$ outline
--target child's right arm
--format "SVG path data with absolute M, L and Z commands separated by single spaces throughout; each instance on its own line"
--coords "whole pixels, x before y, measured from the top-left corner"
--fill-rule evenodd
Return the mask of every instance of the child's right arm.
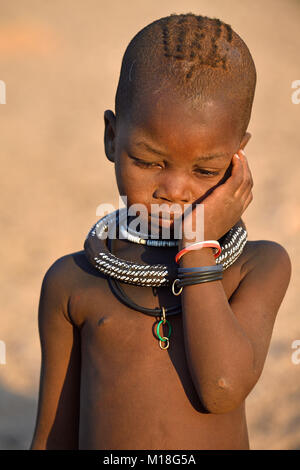
M 70 279 L 70 267 L 68 255 L 59 259 L 49 268 L 44 277 L 42 285 L 39 306 L 38 320 L 41 348 L 41 360 L 40 383 L 38 407 L 35 430 L 30 450 L 63 449 L 78 449 L 79 414 L 80 400 L 80 333 L 69 317 L 68 312 L 68 306 L 69 296 L 67 286 Z

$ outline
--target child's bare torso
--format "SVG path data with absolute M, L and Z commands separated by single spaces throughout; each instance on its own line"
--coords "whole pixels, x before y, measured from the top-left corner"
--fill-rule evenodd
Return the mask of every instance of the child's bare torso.
M 194 387 L 186 359 L 183 326 L 181 314 L 169 317 L 172 328 L 169 350 L 161 350 L 156 335 L 156 318 L 131 309 L 122 303 L 112 294 L 107 279 L 89 265 L 82 251 L 71 256 L 77 285 L 70 297 L 69 312 L 72 321 L 80 328 L 81 346 L 80 425 L 79 434 L 79 449 L 249 449 L 245 411 L 245 403 L 229 413 L 211 414 L 204 409 Z M 174 297 L 170 287 L 157 288 L 156 292 L 151 288 L 134 286 L 122 283 L 122 288 L 135 303 L 150 308 L 180 304 L 180 296 Z M 241 257 L 224 272 L 222 283 L 228 300 L 236 289 L 241 279 L 246 273 L 245 262 L 251 258 L 252 244 L 248 242 Z M 135 245 L 128 244 L 115 247 L 114 255 L 141 262 L 140 254 Z M 167 248 L 167 256 L 173 256 L 177 249 Z M 151 262 L 167 262 L 161 258 Z

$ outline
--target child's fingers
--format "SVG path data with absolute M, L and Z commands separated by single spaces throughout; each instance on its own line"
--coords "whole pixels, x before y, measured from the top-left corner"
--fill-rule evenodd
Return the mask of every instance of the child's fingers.
M 245 152 L 241 149 L 239 153 L 242 155 L 242 159 L 244 164 L 245 164 L 246 174 L 246 179 L 248 179 L 250 184 L 253 186 L 253 180 L 251 171 L 249 166 L 248 161 L 246 157 Z
M 237 198 L 238 197 L 242 197 L 243 193 L 248 193 L 251 189 L 253 186 L 253 180 L 251 172 L 248 163 L 247 159 L 243 150 L 240 150 L 239 153 L 243 168 L 243 180 L 236 193 Z
M 243 153 L 244 158 L 245 156 L 245 160 L 249 176 L 250 180 L 250 184 L 252 188 L 253 186 L 253 179 L 251 171 L 249 166 L 248 161 L 247 159 L 244 151 L 242 151 Z
M 238 154 L 234 154 L 232 158 L 232 168 L 231 175 L 228 179 L 226 183 L 228 188 L 234 193 L 236 192 L 243 182 L 244 177 L 244 173 L 243 164 Z

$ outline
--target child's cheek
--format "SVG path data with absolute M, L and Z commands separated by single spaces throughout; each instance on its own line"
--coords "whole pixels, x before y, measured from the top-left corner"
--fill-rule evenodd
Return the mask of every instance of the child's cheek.
M 123 196 L 127 196 L 127 206 L 138 203 L 145 204 L 149 199 L 149 191 L 151 192 L 149 181 L 148 177 L 141 176 L 140 172 L 135 171 L 131 171 L 131 168 L 125 165 L 123 167 L 119 167 L 116 171 L 117 187 L 118 185 L 119 194 Z

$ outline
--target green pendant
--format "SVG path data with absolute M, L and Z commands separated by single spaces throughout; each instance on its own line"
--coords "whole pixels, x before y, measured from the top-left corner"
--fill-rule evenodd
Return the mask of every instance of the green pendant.
M 170 337 L 171 331 L 171 326 L 169 321 L 167 320 L 165 320 L 165 323 L 167 323 L 169 327 L 168 336 L 166 337 L 161 337 L 159 331 L 160 324 L 164 323 L 162 319 L 158 324 L 157 327 L 157 335 L 161 341 L 168 341 L 166 340 Z

